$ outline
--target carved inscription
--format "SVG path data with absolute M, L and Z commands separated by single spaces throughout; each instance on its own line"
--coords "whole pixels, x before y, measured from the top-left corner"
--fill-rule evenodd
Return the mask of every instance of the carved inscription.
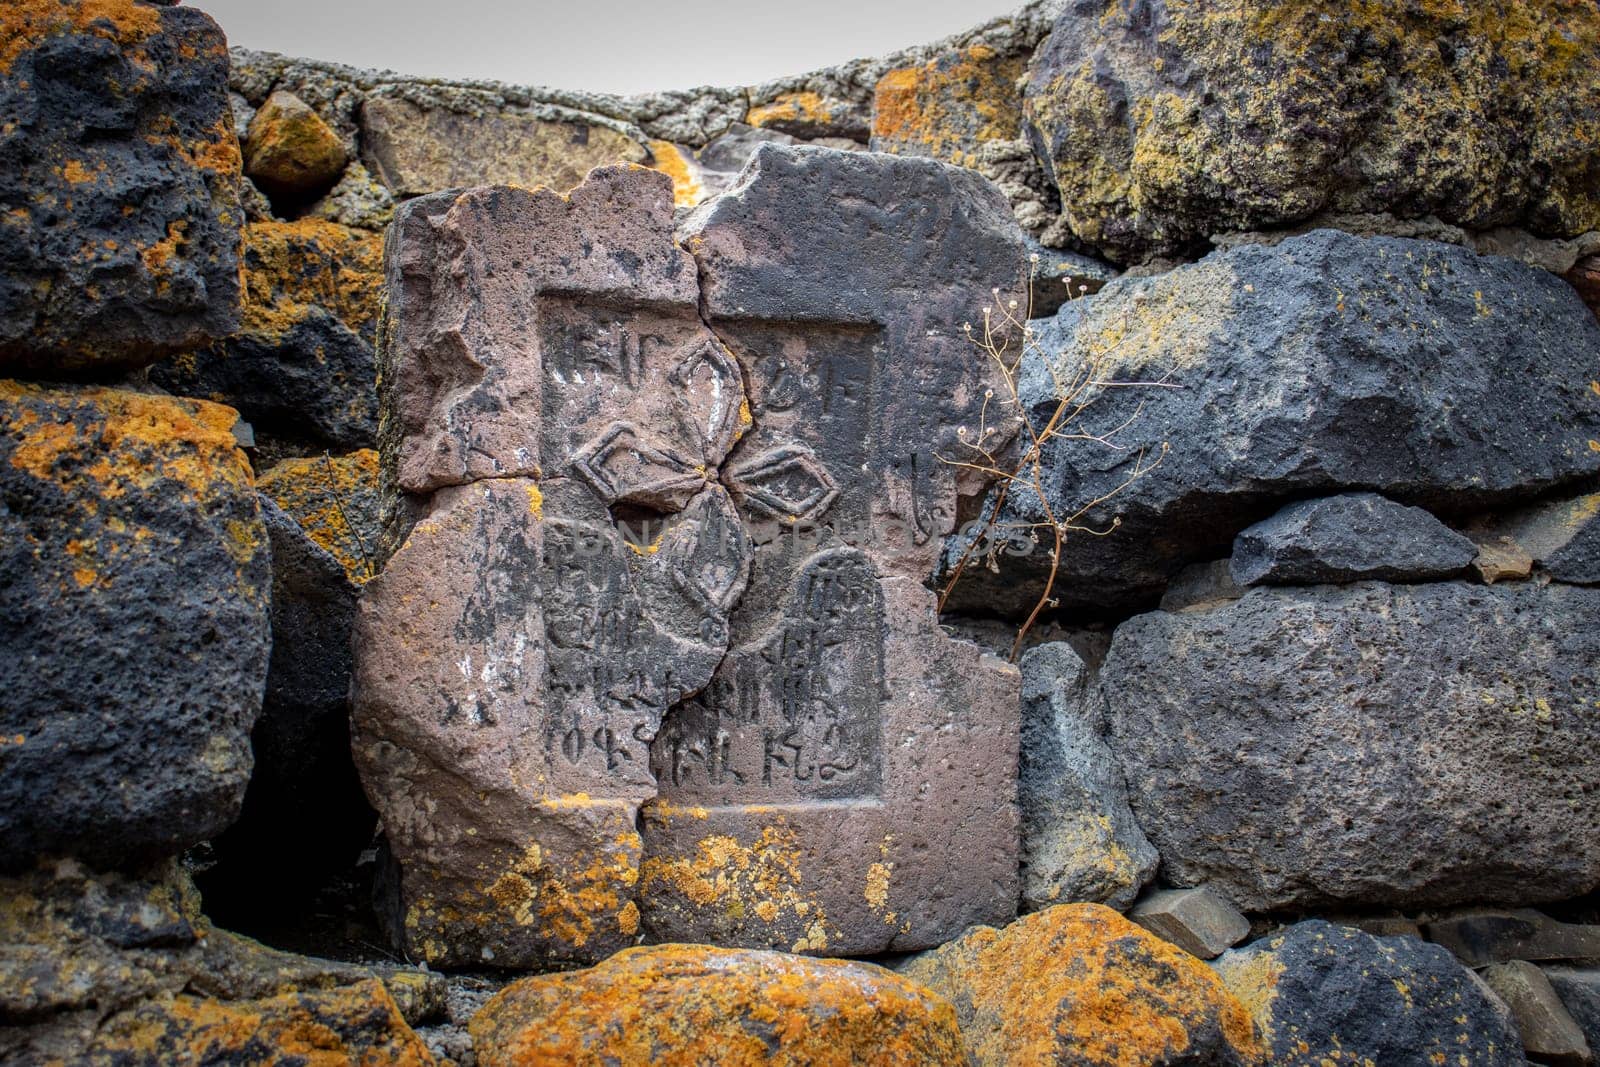
M 801 570 L 772 633 L 760 643 L 735 650 L 722 664 L 708 689 L 674 712 L 655 747 L 655 769 L 663 796 L 713 803 L 764 802 L 878 795 L 882 782 L 881 702 L 885 694 L 883 601 L 879 583 L 866 556 L 856 550 L 836 549 L 815 554 Z

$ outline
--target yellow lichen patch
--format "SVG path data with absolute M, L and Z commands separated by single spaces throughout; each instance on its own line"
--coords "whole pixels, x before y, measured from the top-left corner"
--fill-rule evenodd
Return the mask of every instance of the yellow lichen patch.
M 828 125 L 835 117 L 834 106 L 828 99 L 813 91 L 779 93 L 771 102 L 750 108 L 746 113 L 745 122 L 754 127 L 780 127 L 796 125 Z
M 429 1067 L 435 1062 L 380 981 L 372 979 L 341 988 L 283 995 L 264 1000 L 227 1002 L 185 995 L 156 1000 L 114 1017 L 102 1028 L 84 1061 L 88 1063 L 137 1062 L 161 1063 L 242 1062 L 265 1065 L 360 1064 L 364 1067 Z
M 1266 1042 L 1270 1044 L 1273 1035 L 1270 1026 L 1273 1002 L 1277 995 L 1278 982 L 1285 969 L 1282 963 L 1272 951 L 1263 951 L 1238 959 L 1225 957 L 1218 966 L 1230 991 L 1251 1015 Z
M 529 483 L 527 487 L 527 494 L 529 498 L 529 512 L 536 518 L 542 517 L 543 497 L 538 485 Z
M 829 923 L 818 899 L 805 890 L 802 852 L 795 831 L 781 820 L 764 828 L 749 845 L 728 834 L 714 834 L 698 840 L 693 856 L 654 855 L 641 866 L 640 894 L 654 906 L 708 911 L 739 923 L 751 923 L 768 928 L 757 937 L 794 937 L 790 950 L 801 952 L 825 951 L 829 940 Z M 660 813 L 652 811 L 651 818 L 660 818 Z
M 869 906 L 880 910 L 887 906 L 889 895 L 889 885 L 893 867 L 892 863 L 876 862 L 868 866 L 864 896 Z
M 1017 82 L 1024 69 L 1023 56 L 1002 56 L 987 46 L 977 45 L 943 56 L 923 66 L 896 69 L 885 74 L 876 85 L 872 134 L 874 147 L 884 151 L 928 156 L 968 167 L 976 162 L 976 148 L 987 142 L 1017 139 L 1021 132 L 1022 102 Z
M 678 207 L 691 207 L 697 205 L 704 196 L 704 189 L 696 176 L 694 164 L 688 151 L 668 141 L 653 140 L 646 143 L 652 158 L 651 167 L 668 175 L 673 182 L 674 202 Z
M 940 1067 L 962 1061 L 953 1008 L 926 989 L 871 964 L 682 945 L 627 949 L 590 970 L 526 978 L 509 986 L 487 1003 L 470 1024 L 475 1052 L 482 1067 L 541 1065 L 659 1064 L 674 1067 L 773 1065 L 836 1067 L 866 1063 Z
M 358 334 L 370 335 L 376 327 L 383 286 L 382 235 L 308 217 L 294 222 L 257 222 L 245 227 L 243 248 L 244 282 L 243 329 L 259 336 L 277 340 L 317 308 L 326 309 Z
M 8 74 L 18 57 L 41 44 L 46 38 L 70 34 L 91 33 L 126 47 L 135 46 L 161 30 L 160 8 L 125 0 L 8 0 L 0 9 L 0 75 Z
M 342 456 L 320 456 L 285 459 L 260 476 L 258 487 L 301 526 L 312 540 L 336 558 L 354 581 L 364 582 L 374 575 L 377 555 L 379 461 L 376 451 L 365 449 Z M 536 516 L 541 503 L 537 488 L 530 485 L 530 507 Z
M 1099 905 L 1077 904 L 1052 907 L 1022 918 L 1002 930 L 978 926 L 958 940 L 916 959 L 902 972 L 949 998 L 956 1005 L 968 1053 L 979 1066 L 1071 1062 L 1085 1065 L 1136 1065 L 1171 1061 L 1182 1053 L 1185 1062 L 1265 1063 L 1267 1058 L 1249 1014 L 1204 964 L 1136 926 L 1112 910 Z

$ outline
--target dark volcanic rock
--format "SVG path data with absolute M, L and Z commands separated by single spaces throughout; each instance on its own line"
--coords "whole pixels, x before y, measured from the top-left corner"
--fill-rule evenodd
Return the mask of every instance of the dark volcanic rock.
M 1582 1031 L 1592 1051 L 1600 1046 L 1600 969 L 1569 967 L 1546 967 L 1543 971 L 1569 1014 Z
M 1104 698 L 1082 659 L 1064 642 L 1053 642 L 1031 649 L 1021 660 L 1023 708 L 1018 788 L 1023 830 L 1022 901 L 1031 908 L 1071 902 L 1104 903 L 1123 911 L 1155 873 L 1159 858 L 1133 817 L 1120 768 L 1105 741 Z
M 1243 531 L 1235 541 L 1230 570 L 1234 580 L 1243 586 L 1339 583 L 1365 580 L 1414 581 L 1452 577 L 1464 571 L 1477 553 L 1477 545 L 1421 508 L 1402 506 L 1375 493 L 1354 493 L 1296 503 Z
M 1032 59 L 1025 106 L 1036 151 L 1054 173 L 1067 230 L 1120 260 L 1181 252 L 1214 233 L 1269 228 L 1326 211 L 1391 213 L 1407 218 L 1434 216 L 1472 230 L 1517 224 L 1550 236 L 1572 236 L 1600 227 L 1600 199 L 1594 183 L 1600 147 L 1590 135 L 1600 115 L 1588 76 L 1600 63 L 1600 12 L 1584 0 L 1555 0 L 1502 13 L 1475 6 L 1404 4 L 1372 6 L 1352 0 L 1221 8 L 1178 0 L 1077 0 L 1066 9 Z
M 271 221 L 251 223 L 245 230 L 243 255 L 246 300 L 239 332 L 205 348 L 164 361 L 150 370 L 151 380 L 180 395 L 202 396 L 237 407 L 261 433 L 343 449 L 368 447 L 375 443 L 377 412 L 376 369 L 374 351 L 383 280 L 381 235 L 312 218 L 290 223 Z
M 1174 882 L 1211 885 L 1250 911 L 1338 904 L 1427 907 L 1472 902 L 1529 903 L 1580 895 L 1600 884 L 1600 844 L 1592 830 L 1600 810 L 1600 738 L 1592 727 L 1597 688 L 1592 669 L 1600 642 L 1600 591 L 1570 586 L 1362 583 L 1345 587 L 1257 588 L 1238 601 L 1209 612 L 1140 615 L 1118 628 L 1100 677 L 1107 696 L 1112 745 L 1129 780 L 1133 808 Z
M 358 592 L 338 560 L 313 543 L 299 525 L 264 494 L 260 501 L 272 557 L 272 647 L 264 706 L 251 735 L 254 766 L 238 820 L 213 843 L 217 864 L 200 882 L 209 899 L 218 890 L 234 901 L 250 900 L 260 910 L 291 905 L 298 891 L 312 890 L 331 874 L 353 865 L 360 850 L 370 842 L 375 817 L 365 799 L 350 755 L 349 692 L 352 669 L 350 640 Z
M 141 365 L 230 333 L 238 322 L 239 155 L 226 88 L 229 61 L 223 34 L 206 14 L 189 7 L 163 8 L 126 0 L 17 0 L 0 9 L 0 372 L 45 374 Z
M 1331 1062 L 1372 1063 L 1392 1067 L 1428 1067 L 1440 1063 L 1485 1067 L 1511 1067 L 1525 1063 L 1516 1027 L 1477 980 L 1444 949 L 1409 938 L 1377 938 L 1357 930 L 1314 920 L 1295 924 L 1280 933 L 1224 954 L 1213 965 L 1231 991 L 1249 1008 L 1273 1053 L 1272 1063 L 1293 1067 L 1314 1067 Z
M 105 863 L 172 853 L 216 835 L 235 817 L 250 769 L 249 732 L 261 707 L 269 650 L 269 555 L 246 460 L 234 445 L 235 411 L 211 403 L 101 389 L 59 391 L 0 382 L 0 648 L 0 693 L 0 867 L 18 869 L 42 854 L 70 854 Z
M 1120 451 L 1093 441 L 1056 438 L 1044 451 L 1045 488 L 1056 514 L 1070 514 L 1126 482 L 1140 456 L 1147 466 L 1170 443 L 1162 464 L 1083 517 L 1097 531 L 1121 524 L 1106 536 L 1069 535 L 1056 591 L 1064 606 L 1128 607 L 1150 602 L 1183 563 L 1224 554 L 1235 535 L 1291 498 L 1362 488 L 1444 512 L 1494 507 L 1600 471 L 1600 455 L 1588 443 L 1600 437 L 1600 408 L 1589 388 L 1600 327 L 1568 284 L 1543 271 L 1436 242 L 1356 237 L 1324 229 L 1269 247 L 1240 247 L 1155 277 L 1114 281 L 1094 297 L 1065 305 L 1057 320 L 1066 373 L 1084 364 L 1117 381 L 1161 382 L 1173 387 L 1109 388 L 1095 394 L 1080 423 L 1091 433 L 1105 433 L 1133 420 L 1116 438 Z M 970 574 L 952 605 L 1015 612 L 1030 608 L 1043 584 L 1049 554 L 1037 551 L 1023 557 L 1002 556 L 999 575 Z M 1039 426 L 1057 407 L 1056 387 L 1041 362 L 1023 374 L 1022 393 Z M 1014 485 L 1002 519 L 1010 524 L 1043 521 L 1044 513 L 1027 485 Z

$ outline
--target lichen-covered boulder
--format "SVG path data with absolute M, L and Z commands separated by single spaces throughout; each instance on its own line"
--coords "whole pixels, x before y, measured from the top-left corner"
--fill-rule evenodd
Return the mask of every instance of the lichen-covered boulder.
M 1068 644 L 1053 641 L 1030 650 L 1021 661 L 1023 707 L 1018 786 L 1022 823 L 1022 896 L 1025 906 L 1036 908 L 1071 902 L 1094 902 L 1125 910 L 1155 873 L 1159 859 L 1131 812 L 1121 771 L 1105 742 L 1104 700 L 1087 666 Z
M 244 167 L 246 175 L 267 191 L 290 196 L 304 196 L 324 190 L 333 185 L 344 171 L 347 161 L 346 148 L 341 138 L 315 111 L 292 92 L 280 91 L 273 93 L 253 116 L 244 145 Z
M 1223 955 L 1213 965 L 1231 991 L 1248 1008 L 1273 1055 L 1272 1064 L 1288 1067 L 1320 1067 L 1328 1062 L 1423 1067 L 1443 1063 L 1465 1067 L 1510 1067 L 1526 1063 L 1515 1025 L 1480 983 L 1444 949 L 1410 937 L 1383 938 L 1313 919 Z
M 1017 83 L 1026 64 L 1023 55 L 1001 52 L 983 43 L 941 53 L 923 65 L 893 69 L 879 79 L 875 92 L 871 146 L 874 151 L 926 156 L 969 167 L 977 162 L 976 151 L 985 142 L 1014 140 L 1020 134 L 1022 102 Z
M 1345 586 L 1262 587 L 1215 611 L 1139 615 L 1118 628 L 1100 674 L 1114 749 L 1129 783 L 1133 810 L 1162 857 L 1163 871 L 1178 884 L 1210 884 L 1249 912 L 1326 905 L 1425 907 L 1472 903 L 1532 903 L 1581 895 L 1600 885 L 1600 736 L 1592 726 L 1600 687 L 1591 668 L 1600 652 L 1600 589 L 1524 583 L 1486 587 L 1459 582 L 1402 586 L 1368 582 Z
M 52 374 L 139 365 L 231 333 L 238 320 L 239 154 L 226 89 L 228 56 L 222 31 L 200 10 L 117 0 L 15 0 L 0 7 L 0 373 Z
M 89 1067 L 120 1067 L 124 1064 L 146 1062 L 198 1067 L 216 1063 L 246 1063 L 268 1067 L 298 1067 L 310 1063 L 358 1063 L 365 1067 L 432 1067 L 437 1061 L 407 1024 L 381 981 L 371 980 L 330 990 L 290 993 L 257 1001 L 226 1002 L 184 995 L 149 1002 L 108 1020 L 79 1061 Z
M 380 541 L 382 529 L 378 453 L 373 449 L 365 449 L 339 456 L 327 455 L 284 459 L 258 476 L 257 488 L 291 516 L 315 544 L 335 558 L 353 582 L 362 583 L 376 575 L 380 560 Z
M 1169 1067 L 1233 1067 L 1267 1062 L 1247 1011 L 1204 964 L 1100 905 L 1069 903 L 1031 914 L 1000 930 L 979 925 L 959 939 L 913 959 L 900 972 L 947 998 L 955 1006 L 968 1058 L 979 1067 L 1106 1067 L 1129 1064 Z
M 20 868 L 40 854 L 69 854 L 108 863 L 175 852 L 216 835 L 235 817 L 252 763 L 248 735 L 261 707 L 269 651 L 269 555 L 248 464 L 231 435 L 237 412 L 206 402 L 96 388 L 69 391 L 0 381 L 0 648 L 0 691 L 8 694 L 0 707 L 0 868 Z
M 1569 285 L 1548 272 L 1438 242 L 1357 236 L 1323 229 L 1275 245 L 1240 247 L 1154 277 L 1116 279 L 1092 297 L 1063 306 L 1045 343 L 1066 377 L 1086 365 L 1106 380 L 1160 384 L 1088 390 L 1080 426 L 1090 434 L 1116 433 L 1113 448 L 1082 436 L 1057 436 L 1044 449 L 1043 481 L 1053 514 L 1070 515 L 1091 504 L 1078 522 L 1106 535 L 1070 534 L 1054 590 L 1062 605 L 1125 608 L 1156 602 L 1164 583 L 1186 563 L 1224 556 L 1236 534 L 1291 500 L 1349 490 L 1371 490 L 1402 503 L 1455 511 L 1504 506 L 1600 472 L 1600 407 L 1591 388 L 1600 326 Z M 1026 613 L 1050 572 L 1048 551 L 1001 554 L 998 572 L 968 567 L 950 605 Z M 1023 367 L 1021 395 L 1040 427 L 1059 406 L 1057 383 L 1041 359 Z M 1048 521 L 1027 478 L 1012 485 L 1000 522 L 1009 525 Z M 1148 471 L 1122 489 L 1138 466 Z
M 527 1064 L 593 1065 L 649 1062 L 671 1067 L 761 1064 L 832 1067 L 863 1063 L 890 1063 L 918 1067 L 944 1067 L 961 1061 L 961 1039 L 951 1005 L 915 983 L 868 963 L 810 959 L 772 952 L 685 945 L 631 948 L 588 970 L 523 978 L 496 995 L 470 1023 L 474 1049 L 480 1067 L 516 1067 Z
M 1244 530 L 1235 540 L 1230 576 L 1241 586 L 1337 583 L 1365 580 L 1416 581 L 1453 577 L 1464 571 L 1478 553 L 1474 541 L 1454 531 L 1424 509 L 1399 504 L 1373 493 L 1351 493 L 1293 503 L 1269 518 Z
M 376 441 L 377 397 L 374 346 L 383 282 L 381 234 L 310 218 L 292 222 L 262 221 L 246 227 L 243 254 L 245 295 L 242 323 L 234 336 L 159 364 L 150 371 L 152 380 L 175 393 L 204 397 L 235 406 L 262 432 L 340 449 L 369 447 Z
M 1348 0 L 1219 8 L 1196 0 L 1089 0 L 1069 6 L 1032 60 L 1025 102 L 1036 149 L 1053 170 L 1069 232 L 1121 260 L 1183 251 L 1214 232 L 1260 229 L 1306 218 L 1320 211 L 1385 212 L 1412 218 L 1431 215 L 1473 230 L 1516 224 L 1549 236 L 1571 236 L 1600 227 L 1600 199 L 1593 177 L 1600 164 L 1600 145 L 1589 135 L 1600 115 L 1587 73 L 1600 64 L 1600 12 L 1586 0 L 1561 0 L 1503 8 L 1461 4 L 1366 4 Z

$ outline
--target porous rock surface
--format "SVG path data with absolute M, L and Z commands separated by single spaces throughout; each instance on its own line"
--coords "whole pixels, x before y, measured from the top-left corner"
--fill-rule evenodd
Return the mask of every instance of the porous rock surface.
M 1407 937 L 1382 938 L 1319 920 L 1309 920 L 1225 954 L 1212 964 L 1227 986 L 1249 1010 L 1272 1054 L 1272 1063 L 1295 1067 L 1314 1067 L 1331 1061 L 1422 1066 L 1443 1062 L 1469 1066 L 1526 1064 L 1515 1024 L 1479 981 L 1444 949 Z
M 768 951 L 730 950 L 693 944 L 630 948 L 588 970 L 520 979 L 496 995 L 471 1021 L 473 1047 L 480 1067 L 510 1067 L 530 1063 L 593 1064 L 648 1062 L 676 1065 L 838 1065 L 888 1063 L 936 1067 L 960 1061 L 962 1045 L 951 1004 L 918 984 L 869 963 L 811 959 Z
M 1070 514 L 1111 493 L 1170 446 L 1158 466 L 1085 513 L 1081 522 L 1106 536 L 1070 535 L 1054 591 L 1064 607 L 1129 608 L 1154 601 L 1166 580 L 1187 562 L 1224 555 L 1235 535 L 1291 498 L 1349 490 L 1373 490 L 1402 503 L 1462 511 L 1498 507 L 1600 471 L 1600 412 L 1589 386 L 1600 327 L 1569 285 L 1547 272 L 1437 242 L 1361 237 L 1323 229 L 1276 245 L 1239 247 L 1153 277 L 1117 279 L 1091 298 L 1063 306 L 1056 326 L 1063 378 L 1086 363 L 1107 380 L 1160 384 L 1090 390 L 1080 425 L 1091 435 L 1123 428 L 1110 447 L 1093 440 L 1057 436 L 1043 450 L 1043 482 L 1054 514 Z M 1049 569 L 1048 551 L 1001 557 L 999 575 L 969 568 L 951 605 L 1023 613 L 1034 604 Z M 1020 391 L 1036 425 L 1043 426 L 1060 405 L 1054 378 L 1041 363 L 1021 374 Z M 1012 486 L 1000 522 L 1041 522 L 1044 514 L 1027 480 Z
M 1375 493 L 1353 493 L 1295 503 L 1243 531 L 1235 540 L 1230 568 L 1233 579 L 1242 586 L 1338 583 L 1364 580 L 1415 581 L 1453 577 L 1463 572 L 1477 554 L 1477 546 L 1467 537 L 1454 531 L 1422 508 L 1401 506 Z
M 140 366 L 231 333 L 238 320 L 238 279 L 240 155 L 225 92 L 229 66 L 224 36 L 207 15 L 191 7 L 164 7 L 127 0 L 63 3 L 58 0 L 16 0 L 0 9 L 0 227 L 0 372 L 63 374 Z
M 1026 907 L 1038 908 L 1060 903 L 1094 902 L 1125 910 L 1154 875 L 1160 858 L 1132 815 L 1121 770 L 1107 745 L 1103 695 L 1084 661 L 1065 642 L 1052 642 L 1030 649 L 1022 659 L 1022 723 L 1018 789 L 1023 821 L 1022 898 Z
M 1600 847 L 1594 837 L 1600 738 L 1592 728 L 1595 590 L 1554 584 L 1478 586 L 1458 582 L 1397 586 L 1369 582 L 1345 586 L 1259 588 L 1215 611 L 1140 615 L 1118 627 L 1101 674 L 1114 749 L 1129 782 L 1133 810 L 1162 857 L 1163 869 L 1180 884 L 1210 883 L 1247 911 L 1334 905 L 1439 906 L 1471 902 L 1531 903 L 1580 895 L 1600 884 Z
M 1593 185 L 1600 149 L 1584 132 L 1596 123 L 1596 102 L 1582 73 L 1600 62 L 1600 12 L 1583 0 L 1563 0 L 1502 10 L 1478 6 L 1410 4 L 1372 6 L 1350 0 L 1222 9 L 1194 0 L 1089 0 L 1068 5 L 1031 61 L 1026 103 L 1030 135 L 1054 174 L 1067 231 L 1121 261 L 1184 251 L 1212 233 L 1267 228 L 1329 210 L 1437 217 L 1473 230 L 1517 224 L 1547 236 L 1568 237 L 1600 227 L 1600 200 Z
M 927 986 L 954 1004 L 969 1062 L 984 1067 L 1057 1064 L 1084 1067 L 1131 1063 L 1180 1067 L 1228 1067 L 1269 1063 L 1247 1011 L 1205 965 L 1106 908 L 1095 904 L 1067 904 L 1032 913 L 1001 929 L 979 926 L 959 938 L 906 963 L 900 973 Z
M 21 869 L 42 854 L 81 856 L 104 864 L 167 855 L 213 837 L 236 816 L 251 768 L 249 734 L 262 705 L 269 650 L 270 557 L 246 460 L 231 434 L 238 413 L 216 404 L 100 388 L 58 388 L 0 381 L 0 647 L 0 691 L 0 868 Z

